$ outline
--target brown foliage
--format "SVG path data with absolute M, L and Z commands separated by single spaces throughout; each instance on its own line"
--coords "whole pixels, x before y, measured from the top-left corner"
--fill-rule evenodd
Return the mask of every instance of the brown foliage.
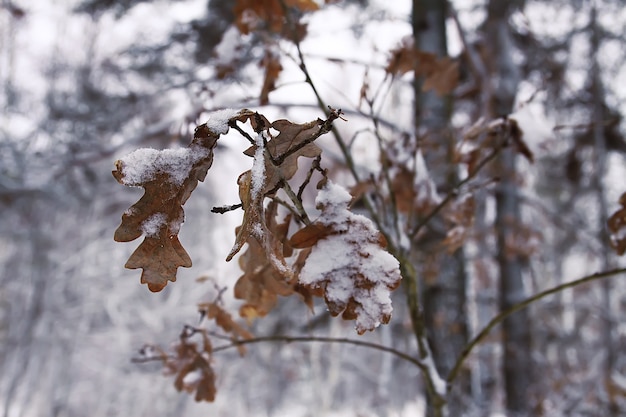
M 129 242 L 146 233 L 145 239 L 127 261 L 126 267 L 130 269 L 143 268 L 141 282 L 146 283 L 151 291 L 157 292 L 163 289 L 168 281 L 175 281 L 178 267 L 190 267 L 192 263 L 190 257 L 180 243 L 177 236 L 184 219 L 183 205 L 197 186 L 198 181 L 203 181 L 213 161 L 213 149 L 216 145 L 219 134 L 212 132 L 205 123 L 197 128 L 187 153 L 181 153 L 176 161 L 167 160 L 160 166 L 153 166 L 154 175 L 128 178 L 135 167 L 129 166 L 129 159 L 115 162 L 116 170 L 112 172 L 117 181 L 125 185 L 142 187 L 145 191 L 141 199 L 123 214 L 121 224 L 115 232 L 114 239 L 120 242 Z M 188 163 L 187 172 L 182 181 L 174 176 L 181 171 L 171 171 L 172 165 L 178 167 Z
M 312 140 L 317 137 L 323 122 L 318 120 L 302 124 L 296 124 L 284 119 L 280 119 L 271 124 L 272 128 L 280 132 L 279 135 L 273 138 L 267 142 L 267 149 L 270 157 L 265 159 L 265 171 L 267 175 L 263 189 L 264 194 L 273 191 L 282 181 L 291 179 L 298 170 L 298 157 L 314 158 L 320 155 L 322 151 Z M 246 150 L 244 153 L 249 156 L 254 156 L 257 146 L 255 145 Z
M 144 233 L 145 239 L 130 257 L 125 266 L 130 269 L 143 269 L 141 282 L 147 284 L 150 291 L 159 292 L 166 286 L 168 281 L 175 281 L 178 267 L 190 267 L 193 262 L 179 241 L 178 234 L 184 219 L 183 206 L 200 181 L 204 180 L 213 160 L 213 151 L 221 134 L 227 132 L 229 123 L 250 121 L 254 128 L 259 123 L 254 112 L 247 110 L 232 113 L 231 118 L 215 125 L 205 123 L 196 128 L 192 142 L 187 149 L 158 151 L 150 149 L 141 149 L 116 162 L 112 174 L 122 185 L 143 187 L 145 191 L 140 200 L 123 213 L 121 225 L 115 230 L 114 239 L 119 242 L 128 242 L 136 239 Z
M 235 297 L 246 301 L 240 308 L 240 316 L 250 320 L 267 315 L 276 304 L 278 296 L 289 296 L 295 292 L 295 279 L 286 280 L 283 273 L 270 262 L 262 246 L 255 240 L 249 240 L 247 249 L 239 259 L 239 265 L 244 273 L 239 278 L 234 288 Z M 291 216 L 288 216 L 282 224 L 276 224 L 277 203 L 272 202 L 266 212 L 265 224 L 276 238 L 273 252 L 281 251 L 280 256 L 290 257 L 293 250 L 286 240 Z
M 293 8 L 303 12 L 309 12 L 319 10 L 318 4 L 312 0 L 236 0 L 233 11 L 235 15 L 235 24 L 242 34 L 247 34 L 263 27 L 275 33 L 281 33 L 287 19 L 285 15 L 286 11 L 282 3 L 288 8 Z
M 199 347 L 197 343 L 189 341 L 190 335 L 184 331 L 174 349 L 174 356 L 167 358 L 164 364 L 167 373 L 175 375 L 174 385 L 178 391 L 195 392 L 195 401 L 206 401 L 210 402 L 214 401 L 216 392 L 215 381 L 215 374 L 210 363 L 210 357 L 212 350 L 211 344 L 205 331 L 200 331 L 203 344 Z
M 267 105 L 269 102 L 269 93 L 275 89 L 276 80 L 283 69 L 279 57 L 267 50 L 264 57 L 259 64 L 265 69 L 265 74 L 260 96 L 260 105 Z

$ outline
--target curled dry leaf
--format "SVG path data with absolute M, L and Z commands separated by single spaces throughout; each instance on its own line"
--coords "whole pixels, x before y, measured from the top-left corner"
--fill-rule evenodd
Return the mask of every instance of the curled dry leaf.
M 239 278 L 234 288 L 235 297 L 245 301 L 240 310 L 240 316 L 250 321 L 258 317 L 262 317 L 268 314 L 275 305 L 279 296 L 288 296 L 294 294 L 295 280 L 287 278 L 269 259 L 264 248 L 254 239 L 248 241 L 248 248 L 239 259 L 239 265 L 244 273 Z M 291 215 L 288 216 L 282 224 L 276 224 L 277 203 L 271 202 L 265 214 L 265 223 L 272 236 L 272 252 L 274 257 L 278 256 L 282 258 L 291 256 L 293 250 L 287 241 L 287 236 Z
M 265 74 L 260 97 L 260 105 L 267 105 L 269 102 L 269 93 L 275 89 L 276 81 L 280 73 L 283 69 L 279 57 L 270 51 L 266 51 L 265 55 L 259 65 L 265 69 Z
M 311 225 L 297 232 L 290 241 L 298 247 L 312 247 L 299 274 L 299 282 L 305 286 L 313 286 L 323 289 L 326 302 L 330 312 L 335 316 L 341 313 L 344 319 L 356 320 L 356 329 L 359 334 L 372 330 L 382 323 L 389 323 L 392 311 L 390 292 L 399 286 L 401 278 L 398 261 L 384 249 L 386 242 L 383 236 L 375 228 L 370 220 L 365 217 L 351 213 L 348 209 L 352 197 L 345 189 L 328 181 L 320 191 L 316 200 L 317 206 L 322 212 L 320 218 Z
M 274 231 L 270 229 L 266 223 L 263 203 L 266 195 L 277 190 L 282 182 L 292 178 L 298 169 L 297 161 L 299 157 L 315 158 L 321 154 L 321 149 L 312 142 L 324 132 L 323 128 L 326 122 L 319 120 L 302 124 L 297 124 L 282 119 L 266 125 L 280 132 L 276 137 L 272 137 L 265 143 L 265 133 L 260 131 L 256 144 L 245 151 L 246 155 L 254 157 L 252 170 L 244 172 L 238 179 L 240 197 L 244 211 L 244 216 L 242 224 L 238 231 L 235 243 L 227 257 L 227 261 L 231 260 L 241 249 L 245 243 L 249 243 L 254 239 L 264 251 L 266 256 L 273 268 L 281 274 L 285 279 L 290 280 L 293 276 L 293 272 L 284 259 L 281 239 L 274 236 Z
M 203 340 L 202 348 L 199 349 L 198 345 L 194 342 L 189 341 L 188 337 L 183 335 L 175 346 L 175 355 L 167 359 L 164 365 L 168 373 L 175 375 L 174 385 L 178 391 L 185 391 L 191 393 L 195 391 L 195 400 L 211 402 L 214 401 L 216 393 L 215 380 L 215 374 L 210 364 L 211 346 L 205 331 L 201 332 Z

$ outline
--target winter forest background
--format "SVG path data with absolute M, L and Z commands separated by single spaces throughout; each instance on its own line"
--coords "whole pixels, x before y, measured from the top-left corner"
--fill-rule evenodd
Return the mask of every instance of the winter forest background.
M 468 0 L 464 1 L 404 0 L 186 0 L 174 1 L 111 0 L 1 1 L 0 10 L 0 413 L 3 417 L 74 416 L 617 416 L 626 414 L 626 291 L 623 253 L 626 248 L 626 129 L 623 118 L 626 95 L 626 10 L 621 0 Z M 233 128 L 214 147 L 213 165 L 186 204 L 180 240 L 193 261 L 192 268 L 178 268 L 177 279 L 155 294 L 139 282 L 142 271 L 123 268 L 138 242 L 117 243 L 112 240 L 123 213 L 141 197 L 142 189 L 123 187 L 111 174 L 115 161 L 138 148 L 185 149 L 199 126 L 223 108 L 256 110 L 269 120 L 286 119 L 296 124 L 329 119 L 334 129 L 315 140 L 323 159 L 305 155 L 292 181 L 311 183 L 296 196 L 313 220 L 323 217 L 313 203 L 322 174 L 353 193 L 352 213 L 371 218 L 380 235 L 373 240 L 397 259 L 403 282 L 392 292 L 393 316 L 389 323 L 358 336 L 354 321 L 331 317 L 323 299 L 291 282 L 286 288 L 269 285 L 277 265 L 258 275 L 255 268 L 266 254 L 249 241 L 238 258 L 225 263 L 244 213 L 239 207 L 219 215 L 210 210 L 241 203 L 237 177 L 252 166 L 249 142 Z M 261 209 L 270 212 L 270 200 L 286 194 L 260 195 Z M 295 221 L 282 237 L 285 248 L 300 225 Z M 276 222 L 287 216 L 282 204 Z M 281 227 L 267 220 L 269 231 Z

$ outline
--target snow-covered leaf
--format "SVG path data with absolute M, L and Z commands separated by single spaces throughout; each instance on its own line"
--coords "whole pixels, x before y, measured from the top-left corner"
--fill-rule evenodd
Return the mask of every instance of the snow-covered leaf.
M 352 196 L 342 187 L 327 181 L 316 198 L 317 207 L 321 210 L 321 215 L 317 221 L 295 234 L 291 240 L 302 247 L 310 244 L 311 250 L 299 274 L 299 280 L 302 285 L 322 288 L 327 305 L 331 314 L 335 316 L 341 313 L 344 319 L 356 320 L 356 329 L 359 334 L 372 330 L 382 323 L 389 323 L 392 311 L 390 292 L 399 286 L 401 278 L 398 261 L 384 249 L 386 243 L 384 238 L 368 218 L 352 213 L 348 209 Z

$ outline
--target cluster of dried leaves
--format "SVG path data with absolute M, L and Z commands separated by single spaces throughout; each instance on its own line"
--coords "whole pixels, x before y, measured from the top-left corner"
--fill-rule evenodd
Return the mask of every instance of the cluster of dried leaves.
M 322 150 L 313 142 L 320 136 L 330 131 L 334 120 L 341 117 L 341 111 L 331 109 L 327 119 L 298 124 L 285 120 L 270 121 L 260 114 L 245 109 L 240 111 L 222 111 L 210 115 L 207 122 L 197 127 L 190 147 L 177 151 L 139 150 L 116 162 L 113 176 L 123 185 L 143 187 L 145 192 L 141 199 L 123 214 L 121 224 L 115 234 L 115 240 L 127 242 L 144 235 L 144 240 L 127 261 L 126 268 L 143 268 L 141 280 L 152 291 L 161 291 L 169 281 L 176 281 L 177 267 L 191 267 L 191 260 L 177 236 L 184 219 L 183 206 L 199 182 L 204 180 L 213 160 L 213 152 L 219 138 L 231 128 L 238 130 L 252 145 L 243 153 L 252 158 L 252 167 L 237 179 L 243 217 L 227 260 L 231 260 L 245 247 L 238 260 L 243 273 L 233 286 L 235 297 L 242 300 L 239 315 L 249 321 L 269 314 L 280 296 L 299 295 L 311 309 L 314 297 L 324 297 L 331 313 L 356 322 L 356 331 L 361 334 L 391 320 L 390 292 L 398 287 L 401 280 L 398 261 L 385 251 L 386 241 L 369 219 L 348 211 L 352 196 L 344 189 L 328 180 L 320 164 Z M 174 375 L 177 389 L 196 393 L 196 400 L 212 401 L 215 394 L 214 375 L 210 363 L 212 349 L 207 331 L 187 328 L 171 355 L 159 354 L 169 373 Z M 200 305 L 200 311 L 231 336 L 233 344 L 252 335 L 215 302 Z M 317 171 L 319 176 L 317 206 L 321 213 L 316 221 L 310 221 L 303 200 L 304 191 Z M 296 191 L 291 181 L 298 171 L 300 158 L 307 158 L 306 174 Z M 238 123 L 249 124 L 254 134 L 247 133 Z M 192 342 L 191 337 L 201 335 L 201 343 Z M 290 236 L 290 228 L 300 228 Z
M 122 184 L 143 187 L 146 191 L 139 201 L 123 214 L 121 224 L 114 235 L 116 241 L 131 241 L 144 234 L 144 240 L 131 256 L 125 267 L 143 269 L 141 280 L 152 291 L 161 291 L 169 281 L 176 281 L 177 267 L 191 267 L 191 260 L 177 237 L 184 218 L 183 206 L 199 182 L 204 180 L 213 160 L 213 151 L 220 136 L 233 126 L 253 144 L 243 153 L 253 158 L 252 168 L 239 176 L 238 182 L 243 218 L 227 260 L 231 260 L 247 244 L 247 249 L 238 259 L 243 273 L 234 286 L 235 296 L 243 301 L 239 315 L 249 320 L 266 315 L 274 306 L 279 296 L 298 294 L 312 307 L 312 297 L 324 295 L 332 313 L 344 311 L 343 318 L 358 320 L 357 329 L 360 334 L 390 320 L 391 307 L 383 301 L 371 320 L 359 321 L 360 312 L 364 316 L 372 313 L 362 308 L 367 301 L 350 296 L 341 302 L 335 300 L 331 290 L 333 283 L 349 276 L 355 283 L 355 288 L 370 289 L 382 282 L 387 290 L 396 289 L 400 279 L 397 262 L 385 270 L 366 271 L 361 266 L 388 254 L 383 250 L 386 242 L 363 216 L 347 217 L 349 200 L 342 202 L 344 213 L 339 214 L 331 203 L 317 204 L 322 213 L 318 221 L 310 222 L 302 200 L 303 191 L 316 170 L 326 175 L 319 165 L 322 150 L 313 141 L 330 130 L 333 122 L 341 115 L 340 111 L 331 109 L 328 119 L 299 124 L 284 120 L 269 122 L 263 115 L 247 110 L 215 115 L 197 128 L 187 152 L 170 153 L 166 159 L 165 151 L 152 151 L 150 161 L 163 161 L 156 166 L 140 167 L 139 158 L 133 154 L 116 162 L 115 178 Z M 340 269 L 330 262 L 324 280 L 303 282 L 299 273 L 307 267 L 307 259 L 317 246 L 331 240 L 334 235 L 346 235 L 352 238 L 343 242 L 345 249 L 354 251 L 351 270 Z M 297 172 L 300 157 L 312 160 L 305 179 L 296 193 L 289 182 Z M 308 225 L 289 239 L 290 225 Z M 236 123 L 249 123 L 257 138 L 255 139 Z M 380 253 L 364 252 L 363 248 L 373 244 L 380 248 Z M 279 203 L 289 209 L 283 220 L 279 220 Z M 325 179 L 320 186 L 322 194 L 331 186 Z M 278 198 L 280 190 L 287 199 Z M 153 224 L 155 217 L 161 221 Z M 363 233 L 365 223 L 368 233 Z M 140 169 L 149 170 L 148 175 Z
M 165 374 L 174 376 L 174 385 L 177 390 L 195 393 L 195 400 L 212 402 L 215 398 L 216 392 L 215 380 L 216 376 L 212 366 L 213 347 L 207 329 L 185 326 L 182 331 L 177 342 L 173 344 L 170 354 L 158 346 L 146 345 L 140 351 L 140 357 L 133 359 L 137 362 L 156 360 L 162 361 Z M 229 313 L 222 308 L 218 302 L 200 304 L 199 308 L 204 317 L 214 321 L 217 326 L 228 335 L 233 342 L 252 338 L 252 334 L 234 321 Z M 239 351 L 242 356 L 245 352 L 243 346 L 238 344 Z

